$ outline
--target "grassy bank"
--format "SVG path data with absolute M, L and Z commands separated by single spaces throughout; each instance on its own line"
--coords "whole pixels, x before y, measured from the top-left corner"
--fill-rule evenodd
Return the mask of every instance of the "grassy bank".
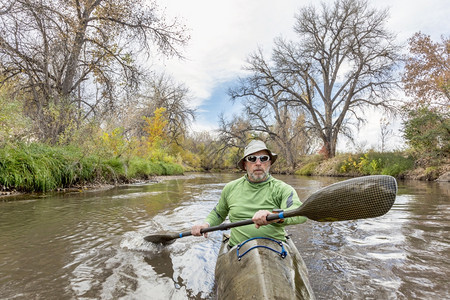
M 352 177 L 370 175 L 390 175 L 400 179 L 435 180 L 440 176 L 450 171 L 448 160 L 444 159 L 440 159 L 429 161 L 423 166 L 418 159 L 403 152 L 395 152 L 383 153 L 372 151 L 366 153 L 356 154 L 340 154 L 331 159 L 325 160 L 319 155 L 305 157 L 302 161 L 299 168 L 295 173 L 299 175 L 316 176 L 341 176 Z
M 107 158 L 96 155 L 85 155 L 80 149 L 73 147 L 56 147 L 35 143 L 30 144 L 10 144 L 0 149 L 0 190 L 14 190 L 26 192 L 36 191 L 41 192 L 49 191 L 68 187 L 98 183 L 116 183 L 127 182 L 137 179 L 147 179 L 153 176 L 183 174 L 183 168 L 179 165 L 174 163 L 154 161 L 138 157 L 126 159 L 118 157 L 112 158 Z
M 91 186 L 101 184 L 117 184 L 149 179 L 154 176 L 183 174 L 184 170 L 180 164 L 174 163 L 175 159 L 164 159 L 164 155 L 158 160 L 147 159 L 136 156 L 121 156 L 111 157 L 112 153 L 107 154 L 103 153 L 87 154 L 81 149 L 76 147 L 64 147 L 50 146 L 38 143 L 29 144 L 8 144 L 0 148 L 0 193 L 13 191 L 30 192 L 44 192 L 72 187 Z M 447 157 L 436 159 L 417 159 L 403 152 L 397 152 L 381 153 L 373 151 L 360 154 L 340 154 L 333 158 L 326 160 L 320 155 L 314 155 L 304 156 L 295 174 L 302 175 L 327 176 L 342 176 L 351 177 L 380 174 L 393 176 L 400 179 L 434 180 L 445 174 L 450 174 L 450 164 Z M 283 172 L 282 168 L 274 172 Z
M 313 159 L 305 164 L 302 168 L 298 170 L 297 174 L 308 175 L 348 176 L 377 175 L 390 175 L 396 177 L 402 177 L 407 171 L 412 169 L 414 165 L 414 159 L 411 157 L 406 157 L 401 153 L 389 153 L 369 152 L 362 154 L 345 154 L 337 155 L 335 158 L 321 162 L 320 158 Z

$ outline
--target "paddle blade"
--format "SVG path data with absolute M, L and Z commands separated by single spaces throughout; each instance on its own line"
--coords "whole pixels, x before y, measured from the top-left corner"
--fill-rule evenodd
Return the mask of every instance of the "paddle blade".
M 145 241 L 157 244 L 167 244 L 171 243 L 175 241 L 175 239 L 179 238 L 179 234 L 154 234 L 156 235 L 151 235 L 144 237 L 144 239 Z
M 359 177 L 336 183 L 326 187 L 311 195 L 303 204 L 300 208 L 302 215 L 319 222 L 334 221 L 339 221 L 377 217 L 383 215 L 388 212 L 394 203 L 397 191 L 397 183 L 394 177 L 383 175 L 375 175 L 373 176 Z

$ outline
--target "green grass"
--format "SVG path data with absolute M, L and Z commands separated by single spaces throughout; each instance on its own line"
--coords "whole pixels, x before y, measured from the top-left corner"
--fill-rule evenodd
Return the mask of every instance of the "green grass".
M 145 178 L 151 175 L 168 175 L 183 174 L 184 170 L 180 165 L 174 163 L 162 162 L 158 162 L 152 161 L 137 157 L 134 157 L 129 163 L 129 167 L 127 172 L 129 177 L 136 178 Z
M 353 176 L 376 175 L 390 175 L 396 177 L 401 177 L 414 168 L 415 161 L 413 157 L 401 152 L 393 152 L 383 153 L 372 151 L 360 154 L 340 154 L 333 158 L 327 160 L 320 156 L 307 156 L 303 158 L 299 168 L 294 174 L 308 176 L 314 175 L 337 176 Z
M 357 173 L 363 175 L 375 175 L 379 174 L 384 175 L 389 175 L 397 177 L 414 167 L 414 158 L 406 156 L 399 152 L 380 153 L 378 152 L 370 151 L 370 152 L 363 154 L 346 155 L 346 158 L 342 160 L 335 166 L 339 173 Z
M 317 162 L 311 162 L 309 163 L 308 163 L 295 172 L 296 175 L 310 176 L 314 174 L 316 167 L 320 164 Z
M 105 159 L 94 155 L 86 156 L 80 149 L 72 147 L 58 147 L 37 143 L 29 144 L 9 144 L 0 149 L 0 188 L 30 192 L 35 191 L 43 192 L 76 185 L 97 182 L 118 182 L 141 178 L 146 178 L 156 175 L 168 175 L 183 174 L 183 168 L 177 164 L 164 162 L 152 162 L 138 157 L 132 158 L 128 161 L 117 158 Z

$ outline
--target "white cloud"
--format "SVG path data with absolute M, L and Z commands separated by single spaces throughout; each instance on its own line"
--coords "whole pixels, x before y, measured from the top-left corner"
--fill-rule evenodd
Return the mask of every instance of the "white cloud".
M 191 1 L 181 0 L 171 0 L 167 1 L 160 1 L 160 5 L 166 8 L 167 17 L 178 17 L 184 20 L 187 27 L 191 29 L 191 41 L 185 51 L 186 61 L 169 60 L 163 61 L 165 70 L 179 81 L 184 82 L 191 90 L 194 96 L 193 106 L 198 106 L 207 100 L 216 86 L 235 78 L 241 74 L 246 57 L 260 45 L 265 46 L 269 51 L 275 37 L 284 32 L 292 32 L 294 12 L 281 5 L 274 5 L 274 1 L 222 1 L 200 0 Z M 286 1 L 291 9 L 296 1 Z
M 369 2 L 374 4 L 378 7 L 384 7 L 389 8 L 390 16 L 388 23 L 389 28 L 396 33 L 399 40 L 404 42 L 415 33 L 419 31 L 430 35 L 435 39 L 439 38 L 441 34 L 449 34 L 450 22 L 450 6 L 448 1 L 442 0 L 429 0 L 425 1 L 421 0 L 412 1 L 408 0 L 377 0 Z

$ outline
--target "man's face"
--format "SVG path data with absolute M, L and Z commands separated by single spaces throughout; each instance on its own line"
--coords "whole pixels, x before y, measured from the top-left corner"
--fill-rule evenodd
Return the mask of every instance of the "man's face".
M 244 163 L 245 170 L 247 171 L 248 177 L 251 182 L 261 182 L 265 180 L 266 180 L 269 175 L 270 165 L 271 167 L 271 161 L 269 160 L 265 162 L 261 162 L 259 158 L 254 162 L 250 162 L 245 160 Z M 256 152 L 248 156 L 254 156 L 269 155 L 268 151 L 264 150 Z

